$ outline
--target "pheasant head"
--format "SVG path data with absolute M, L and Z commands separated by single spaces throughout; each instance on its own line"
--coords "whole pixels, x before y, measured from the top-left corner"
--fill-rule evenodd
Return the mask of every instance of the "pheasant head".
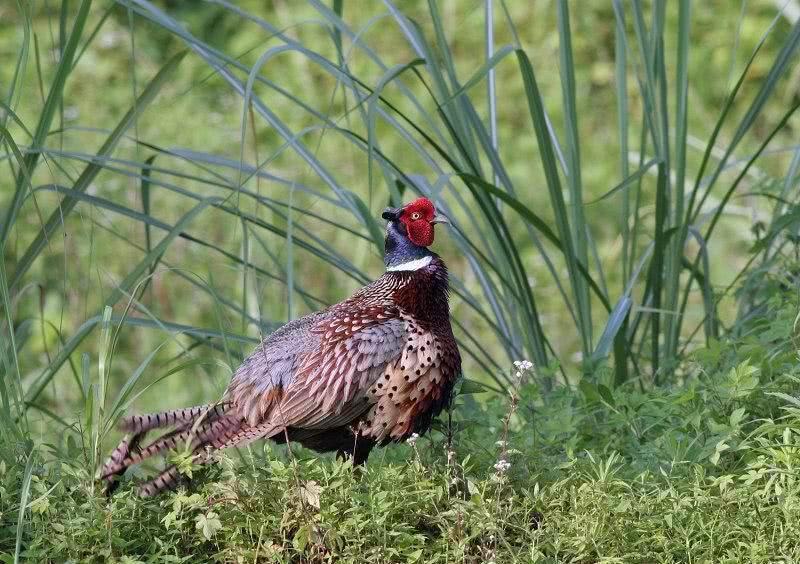
M 437 214 L 434 204 L 427 198 L 421 197 L 399 208 L 386 208 L 381 216 L 388 221 L 385 243 L 385 254 L 384 258 L 387 270 L 415 270 L 428 264 L 434 255 L 428 248 L 434 242 L 434 228 L 436 223 L 450 223 L 444 216 Z

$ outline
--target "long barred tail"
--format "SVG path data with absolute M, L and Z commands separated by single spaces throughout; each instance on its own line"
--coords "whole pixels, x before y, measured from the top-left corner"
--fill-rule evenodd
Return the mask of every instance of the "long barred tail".
M 239 441 L 230 440 L 249 427 L 240 417 L 228 413 L 231 404 L 224 403 L 199 406 L 152 414 L 130 416 L 122 421 L 121 428 L 132 434 L 125 437 L 112 453 L 100 472 L 100 479 L 107 482 L 107 492 L 112 493 L 116 486 L 115 477 L 124 473 L 127 468 L 166 450 L 177 448 L 188 441 L 193 453 L 203 453 L 196 458 L 202 463 L 210 458 L 207 451 L 234 445 Z M 171 466 L 158 476 L 141 487 L 139 491 L 142 496 L 149 496 L 174 486 L 180 476 L 177 468 Z M 166 433 L 145 447 L 139 447 L 147 432 L 156 428 L 169 429 Z
M 206 440 L 198 443 L 193 450 L 195 457 L 194 464 L 207 464 L 213 460 L 211 453 L 215 451 L 224 449 L 233 446 L 246 444 L 260 438 L 269 437 L 277 431 L 274 425 L 264 424 L 252 427 L 242 421 L 238 426 L 227 427 L 217 432 L 207 434 Z M 173 488 L 181 478 L 177 465 L 171 465 L 155 477 L 141 485 L 138 490 L 140 497 L 151 497 L 165 490 Z
M 201 417 L 206 421 L 215 419 L 223 415 L 230 407 L 230 403 L 217 403 L 179 409 L 157 413 L 130 416 L 123 419 L 119 427 L 124 431 L 135 434 L 143 433 L 156 428 L 168 428 L 179 424 L 192 423 Z
M 237 429 L 242 425 L 242 421 L 232 418 L 223 418 L 210 422 L 205 422 L 197 426 L 186 424 L 164 435 L 147 446 L 132 453 L 131 448 L 125 457 L 115 462 L 113 455 L 101 472 L 101 479 L 106 479 L 121 472 L 130 467 L 167 450 L 180 448 L 185 442 L 190 442 L 192 450 L 209 442 L 214 438 L 230 429 Z

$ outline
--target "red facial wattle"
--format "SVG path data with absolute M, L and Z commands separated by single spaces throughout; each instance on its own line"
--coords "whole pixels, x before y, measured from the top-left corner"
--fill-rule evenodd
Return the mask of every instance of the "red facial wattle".
M 429 199 L 422 197 L 408 204 L 404 207 L 399 219 L 406 227 L 409 239 L 416 245 L 424 247 L 430 246 L 434 240 L 434 227 L 433 222 L 436 215 L 435 207 Z
M 429 222 L 423 219 L 415 221 L 411 221 L 406 224 L 409 239 L 416 245 L 424 247 L 430 246 L 434 240 L 434 226 Z

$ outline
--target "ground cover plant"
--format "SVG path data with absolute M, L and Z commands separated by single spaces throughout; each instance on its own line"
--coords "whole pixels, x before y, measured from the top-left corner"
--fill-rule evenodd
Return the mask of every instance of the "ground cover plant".
M 129 488 L 108 500 L 91 492 L 91 472 L 78 452 L 48 464 L 38 458 L 31 466 L 2 467 L 3 516 L 17 513 L 14 495 L 23 489 L 31 517 L 26 522 L 26 556 L 32 559 L 74 560 L 115 558 L 121 561 L 209 560 L 397 562 L 432 561 L 685 561 L 689 555 L 699 561 L 790 561 L 798 557 L 800 401 L 796 346 L 797 292 L 776 291 L 762 316 L 741 327 L 748 335 L 697 351 L 686 367 L 698 376 L 685 386 L 643 392 L 634 387 L 619 387 L 611 394 L 539 393 L 533 384 L 524 385 L 511 397 L 487 403 L 472 415 L 495 429 L 467 428 L 447 438 L 420 438 L 379 457 L 361 475 L 348 464 L 298 453 L 288 459 L 268 447 L 256 447 L 242 457 L 223 455 L 214 470 L 185 469 L 195 477 L 193 488 L 142 501 Z M 2 534 L 10 543 L 15 532 L 11 519 Z M 519 411 L 535 408 L 538 417 L 529 419 Z
M 7 4 L 0 7 L 0 144 L 0 247 L 0 552 L 8 559 L 351 561 L 796 560 L 798 432 L 797 326 L 798 45 L 800 38 L 794 2 L 744 2 L 735 9 L 691 2 L 523 3 L 421 2 L 364 6 L 338 1 L 264 7 L 258 2 L 181 3 L 134 0 Z M 456 407 L 429 437 L 386 451 L 362 475 L 333 460 L 259 444 L 224 457 L 216 470 L 197 469 L 179 452 L 172 454 L 195 479 L 190 489 L 142 503 L 127 489 L 106 501 L 93 478 L 123 414 L 212 401 L 258 338 L 290 319 L 336 301 L 378 273 L 382 248 L 380 210 L 416 194 L 429 195 L 455 224 L 437 243 L 452 272 L 454 325 L 466 363 Z

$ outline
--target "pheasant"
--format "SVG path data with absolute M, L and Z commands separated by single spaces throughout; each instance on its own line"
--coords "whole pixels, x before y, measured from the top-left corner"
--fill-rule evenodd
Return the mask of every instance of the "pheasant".
M 423 434 L 450 400 L 453 387 L 461 372 L 461 359 L 449 320 L 448 271 L 442 259 L 428 248 L 434 242 L 434 225 L 448 221 L 436 213 L 433 203 L 423 196 L 400 208 L 386 208 L 381 216 L 387 221 L 383 275 L 342 302 L 292 321 L 269 335 L 237 369 L 221 402 L 123 418 L 120 428 L 128 433 L 101 469 L 100 476 L 113 492 L 117 477 L 128 468 L 164 451 L 186 444 L 198 464 L 212 462 L 212 452 L 264 438 L 280 443 L 295 441 L 318 452 L 335 452 L 341 457 L 351 457 L 354 465 L 364 464 L 374 446 L 403 441 L 414 433 Z M 173 464 L 139 487 L 139 494 L 148 497 L 175 486 L 181 474 Z M 147 446 L 140 446 L 147 432 L 158 428 L 168 431 Z

